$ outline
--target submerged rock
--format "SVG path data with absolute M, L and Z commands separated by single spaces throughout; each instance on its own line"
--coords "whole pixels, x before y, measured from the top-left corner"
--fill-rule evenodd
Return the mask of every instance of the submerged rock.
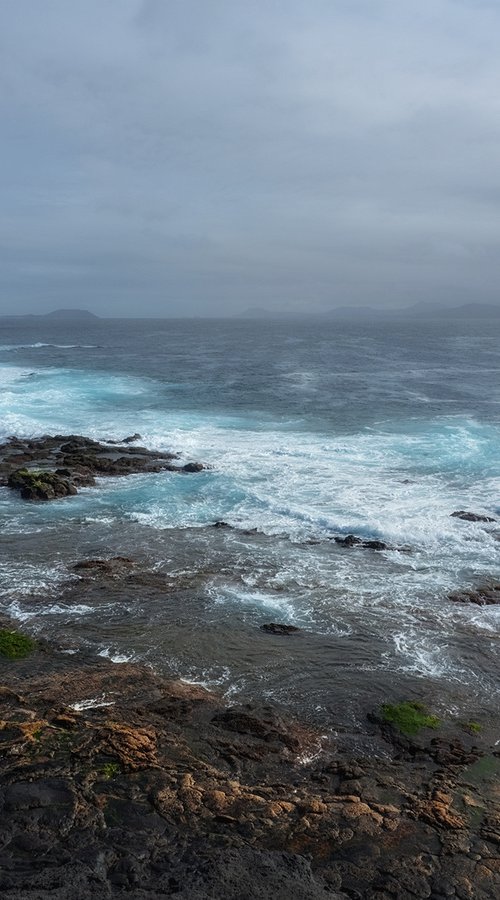
M 77 562 L 73 567 L 74 571 L 81 572 L 89 572 L 94 575 L 112 575 L 121 574 L 125 571 L 129 570 L 135 566 L 134 561 L 126 557 L 117 556 L 107 559 L 90 559 Z
M 267 623 L 260 626 L 260 630 L 270 634 L 279 635 L 288 635 L 296 633 L 301 630 L 298 627 L 291 625 L 279 623 Z

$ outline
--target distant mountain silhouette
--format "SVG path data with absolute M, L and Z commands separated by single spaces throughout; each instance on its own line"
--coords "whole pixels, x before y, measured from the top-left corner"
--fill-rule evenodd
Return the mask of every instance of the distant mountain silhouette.
M 4 316 L 0 318 L 6 319 L 38 320 L 58 322 L 82 322 L 99 321 L 99 317 L 87 310 L 75 309 L 59 309 L 43 314 L 33 314 Z

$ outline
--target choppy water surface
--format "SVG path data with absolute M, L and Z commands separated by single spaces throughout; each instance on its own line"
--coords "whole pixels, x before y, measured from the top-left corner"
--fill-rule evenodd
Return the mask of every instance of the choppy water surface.
M 365 328 L 349 324 L 205 321 L 102 321 L 83 327 L 9 325 L 0 332 L 0 435 L 74 432 L 106 440 L 140 432 L 147 447 L 180 451 L 184 460 L 203 460 L 214 468 L 190 477 L 167 473 L 104 480 L 73 498 L 45 505 L 29 504 L 0 488 L 2 608 L 68 647 L 86 644 L 114 658 L 144 659 L 161 670 L 220 687 L 231 695 L 275 698 L 313 717 L 353 723 L 366 707 L 390 697 L 421 695 L 451 710 L 498 709 L 500 608 L 453 605 L 445 598 L 450 591 L 500 576 L 500 524 L 467 523 L 449 516 L 456 509 L 469 509 L 500 519 L 500 342 L 491 323 L 412 324 Z M 167 577 L 164 591 L 133 584 L 119 592 L 64 599 L 72 565 L 78 558 L 126 554 Z M 344 549 L 327 539 L 350 532 L 411 549 L 404 553 Z M 280 639 L 261 634 L 259 624 L 279 620 L 302 628 L 297 637 Z M 236 530 L 213 529 L 216 519 L 230 523 Z M 182 590 L 172 587 L 174 576 L 184 580 Z

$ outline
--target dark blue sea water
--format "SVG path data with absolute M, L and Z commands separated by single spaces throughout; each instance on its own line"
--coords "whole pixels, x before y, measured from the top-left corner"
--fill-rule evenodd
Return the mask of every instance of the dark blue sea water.
M 445 598 L 453 590 L 500 577 L 500 524 L 466 523 L 449 515 L 456 509 L 468 509 L 500 519 L 500 344 L 497 324 L 481 322 L 411 323 L 377 326 L 342 323 L 206 320 L 99 320 L 91 324 L 47 325 L 21 320 L 0 327 L 0 434 L 76 433 L 115 440 L 139 431 L 146 447 L 179 451 L 184 461 L 201 459 L 213 468 L 190 478 L 168 473 L 104 480 L 73 498 L 45 505 L 25 503 L 7 489 L 0 489 L 2 608 L 42 632 L 72 646 L 85 645 L 111 657 L 144 659 L 159 669 L 220 688 L 232 696 L 269 696 L 314 715 L 355 719 L 366 700 L 405 695 L 431 696 L 451 709 L 498 709 L 500 608 L 455 605 Z M 128 595 L 110 606 L 61 603 L 59 590 L 73 578 L 69 566 L 84 556 L 124 553 L 171 575 L 199 573 L 198 588 L 181 607 Z M 327 538 L 348 532 L 411 548 L 409 553 L 345 550 Z M 287 643 L 262 635 L 258 626 L 271 620 L 298 625 L 304 633 Z M 209 526 L 221 519 L 242 530 L 221 531 Z

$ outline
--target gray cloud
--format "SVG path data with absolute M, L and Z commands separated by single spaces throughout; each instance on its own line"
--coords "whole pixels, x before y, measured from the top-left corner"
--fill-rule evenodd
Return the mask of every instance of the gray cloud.
M 498 302 L 499 293 L 500 174 L 498 164 L 500 129 L 500 60 L 497 50 L 500 10 L 497 4 L 475 0 L 348 0 L 258 0 L 250 5 L 227 0 L 46 0 L 21 0 L 1 9 L 0 56 L 2 142 L 0 247 L 0 302 L 3 313 L 44 310 L 57 306 L 83 306 L 105 314 L 221 314 L 253 305 L 279 309 L 358 304 L 399 305 L 412 302 Z

